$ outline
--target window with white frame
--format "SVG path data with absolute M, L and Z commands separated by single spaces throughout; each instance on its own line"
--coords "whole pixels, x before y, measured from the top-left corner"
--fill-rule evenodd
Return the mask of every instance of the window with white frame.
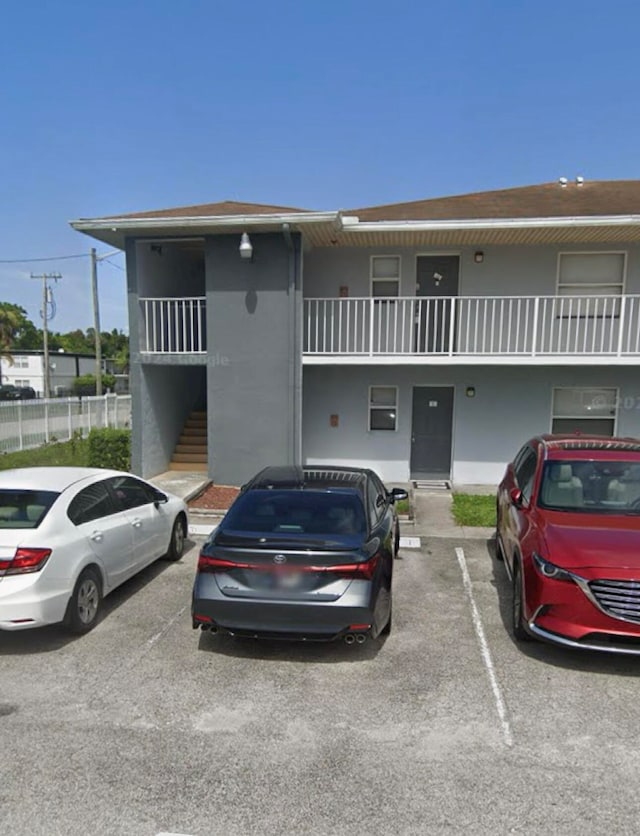
M 398 388 L 394 386 L 371 386 L 369 389 L 369 430 L 395 431 L 397 428 L 397 408 Z
M 19 369 L 24 369 L 29 367 L 29 357 L 22 355 L 15 355 L 13 358 L 13 367 Z
M 625 261 L 625 252 L 609 252 L 607 253 L 563 253 L 559 254 L 558 288 L 557 292 L 559 296 L 622 296 L 624 285 Z
M 29 387 L 30 385 L 30 381 L 26 379 L 15 379 L 14 384 L 17 387 Z
M 615 435 L 615 425 L 618 397 L 617 388 L 580 388 L 568 387 L 553 389 L 552 418 L 552 433 L 572 433 L 577 432 L 611 437 Z
M 399 296 L 400 278 L 400 265 L 401 261 L 400 256 L 371 256 L 371 295 L 375 298 L 395 297 Z

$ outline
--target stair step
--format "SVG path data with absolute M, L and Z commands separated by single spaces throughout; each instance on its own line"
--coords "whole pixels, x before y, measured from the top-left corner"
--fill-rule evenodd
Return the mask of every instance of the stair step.
M 180 462 L 202 462 L 206 463 L 208 460 L 208 455 L 206 450 L 205 452 L 174 453 L 171 461 Z
M 208 472 L 208 463 L 196 462 L 181 462 L 172 460 L 169 466 L 169 470 L 178 471 Z
M 206 454 L 208 449 L 206 443 L 202 444 L 198 444 L 194 442 L 188 442 L 184 443 L 180 442 L 176 445 L 175 452 L 178 453 L 202 453 Z
M 207 427 L 189 427 L 185 426 L 183 429 L 182 435 L 197 437 L 201 437 L 206 438 L 207 434 Z

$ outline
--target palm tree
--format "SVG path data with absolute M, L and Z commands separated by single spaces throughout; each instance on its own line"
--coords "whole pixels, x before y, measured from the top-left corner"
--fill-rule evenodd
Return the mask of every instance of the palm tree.
M 16 334 L 22 323 L 21 311 L 18 307 L 9 303 L 0 303 L 0 356 L 8 359 L 10 363 L 14 362 L 11 354 L 11 350 Z

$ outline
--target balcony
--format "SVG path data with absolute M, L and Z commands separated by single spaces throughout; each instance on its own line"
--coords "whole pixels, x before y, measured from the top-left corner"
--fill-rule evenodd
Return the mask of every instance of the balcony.
M 343 362 L 359 363 L 375 357 L 375 363 L 465 363 L 604 364 L 608 363 L 635 364 L 640 356 L 640 295 L 590 296 L 446 297 L 356 298 L 309 298 L 304 300 L 304 362 L 310 363 Z
M 147 354 L 205 354 L 207 350 L 206 341 L 206 310 L 205 297 L 170 298 L 141 298 L 139 300 L 141 316 L 140 323 L 140 351 Z

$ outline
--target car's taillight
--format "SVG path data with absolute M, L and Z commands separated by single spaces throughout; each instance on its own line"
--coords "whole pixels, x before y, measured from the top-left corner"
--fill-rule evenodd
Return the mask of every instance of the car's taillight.
M 369 580 L 373 578 L 379 559 L 379 554 L 375 555 L 367 561 L 356 563 L 317 566 L 313 565 L 277 565 L 264 563 L 256 564 L 241 562 L 237 562 L 211 556 L 201 553 L 198 560 L 198 571 L 211 573 L 222 572 L 233 569 L 243 569 L 273 572 L 284 572 L 291 571 L 311 573 L 334 574 L 344 578 Z
M 250 568 L 250 565 L 222 559 L 200 553 L 197 566 L 197 570 L 201 572 L 218 572 L 236 568 Z
M 337 574 L 341 577 L 345 578 L 369 580 L 373 578 L 379 559 L 379 555 L 377 554 L 367 561 L 361 563 L 345 564 L 327 567 L 321 570 Z
M 51 549 L 37 548 L 18 548 L 13 558 L 9 560 L 5 559 L 0 559 L 0 576 L 7 575 L 14 575 L 31 573 L 40 571 L 46 563 L 51 553 Z

